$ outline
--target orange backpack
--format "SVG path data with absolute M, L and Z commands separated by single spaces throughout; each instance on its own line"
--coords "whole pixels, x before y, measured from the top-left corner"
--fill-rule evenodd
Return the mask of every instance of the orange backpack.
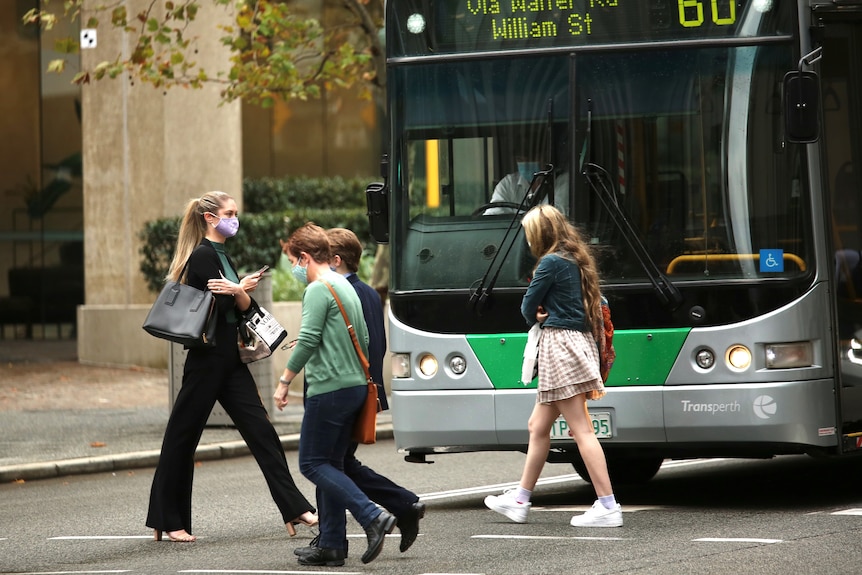
M 600 370 L 602 381 L 606 382 L 615 359 L 616 355 L 613 345 L 613 341 L 614 327 L 612 322 L 609 304 L 606 298 L 602 295 L 601 299 L 602 317 L 603 318 L 600 341 L 597 341 L 599 351 L 600 365 Z

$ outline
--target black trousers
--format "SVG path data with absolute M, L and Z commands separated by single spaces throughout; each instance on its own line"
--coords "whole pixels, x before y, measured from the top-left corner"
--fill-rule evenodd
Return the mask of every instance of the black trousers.
M 152 484 L 146 526 L 163 531 L 185 530 L 192 534 L 191 505 L 194 468 L 194 454 L 211 411 L 218 400 L 244 439 L 264 475 L 272 496 L 286 523 L 314 508 L 297 488 L 288 468 L 287 461 L 278 436 L 263 405 L 256 385 L 247 366 L 240 361 L 236 341 L 236 325 L 223 323 L 217 330 L 215 348 L 189 350 L 184 369 L 182 384 L 167 424 L 159 460 Z

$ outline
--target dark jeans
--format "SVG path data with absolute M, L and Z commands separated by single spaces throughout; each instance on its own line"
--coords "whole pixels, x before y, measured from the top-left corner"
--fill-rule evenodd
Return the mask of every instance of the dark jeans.
M 332 549 L 342 549 L 346 540 L 346 509 L 365 529 L 382 512 L 356 485 L 344 472 L 344 459 L 351 442 L 350 437 L 353 424 L 367 394 L 366 385 L 356 386 L 306 398 L 299 447 L 299 465 L 301 473 L 317 487 L 318 510 L 320 523 L 320 547 Z
M 355 455 L 358 445 L 352 442 L 344 461 L 344 471 L 371 500 L 383 507 L 397 518 L 410 511 L 413 504 L 419 501 L 419 497 L 414 493 L 395 483 L 387 477 L 381 475 L 358 460 Z

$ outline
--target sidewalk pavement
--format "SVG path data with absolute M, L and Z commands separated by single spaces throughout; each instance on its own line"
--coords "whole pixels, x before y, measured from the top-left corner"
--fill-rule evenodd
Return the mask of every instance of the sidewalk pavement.
M 158 460 L 163 435 L 169 414 L 169 400 L 166 396 L 164 406 L 118 407 L 111 405 L 96 408 L 22 409 L 11 408 L 0 412 L 0 483 L 4 483 L 155 466 Z M 0 340 L 0 365 L 10 365 L 22 362 L 39 364 L 31 367 L 35 371 L 52 369 L 53 361 L 75 361 L 75 342 Z M 195 456 L 197 460 L 213 460 L 249 455 L 249 450 L 236 429 L 231 426 L 220 425 L 206 427 Z M 270 414 L 285 450 L 297 449 L 303 410 L 299 398 L 283 411 Z M 82 366 L 58 384 L 66 388 L 83 385 L 89 368 Z M 385 412 L 378 415 L 378 439 L 392 438 L 391 415 Z M 4 380 L 0 375 L 0 387 L 15 383 Z M 169 389 L 170 382 L 165 381 L 165 390 Z

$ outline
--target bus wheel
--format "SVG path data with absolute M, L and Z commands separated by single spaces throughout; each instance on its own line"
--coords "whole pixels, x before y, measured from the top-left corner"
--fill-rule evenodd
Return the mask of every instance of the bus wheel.
M 636 484 L 645 483 L 653 478 L 660 468 L 664 460 L 658 457 L 615 457 L 606 455 L 609 475 L 612 484 Z M 582 458 L 578 457 L 571 462 L 575 470 L 585 481 L 592 483 Z

